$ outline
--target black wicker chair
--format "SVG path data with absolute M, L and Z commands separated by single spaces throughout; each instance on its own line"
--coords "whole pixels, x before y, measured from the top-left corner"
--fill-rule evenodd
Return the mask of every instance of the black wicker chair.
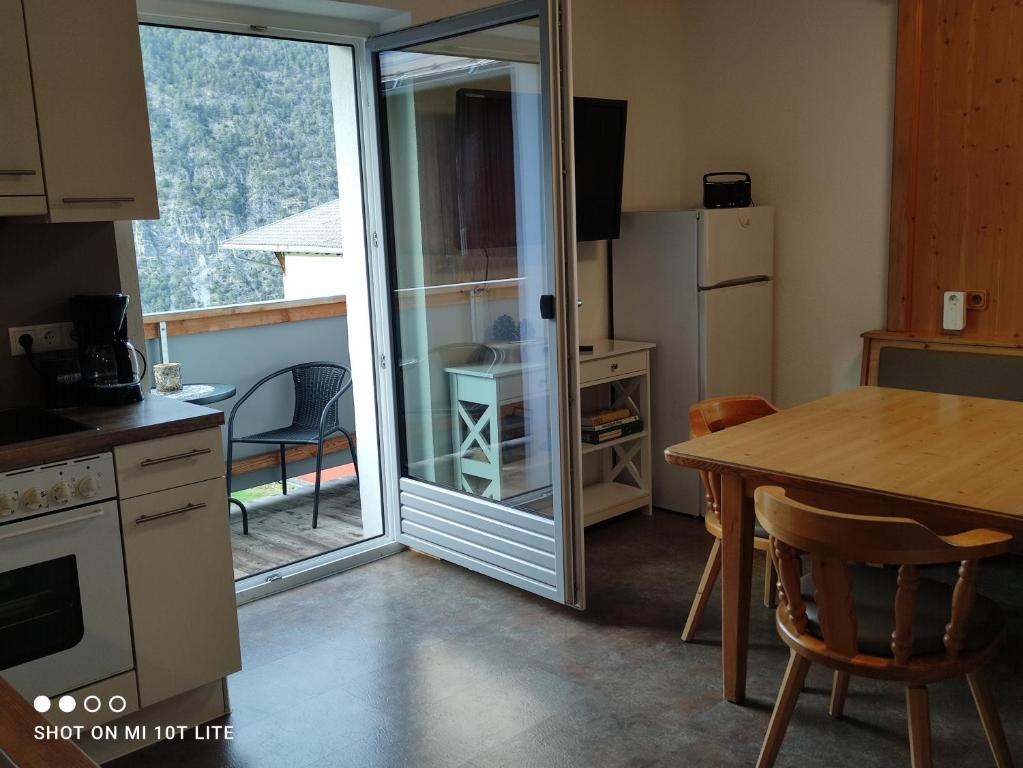
M 352 386 L 351 371 L 346 367 L 332 362 L 311 362 L 291 366 L 267 375 L 250 388 L 233 406 L 228 421 L 227 468 L 227 491 L 231 495 L 233 455 L 233 446 L 237 443 L 274 444 L 279 445 L 282 493 L 287 494 L 286 446 L 296 444 L 317 445 L 316 474 L 312 527 L 317 528 L 324 438 L 339 432 L 347 438 L 358 483 L 358 467 L 355 444 L 350 433 L 340 425 L 337 412 L 338 401 Z M 290 372 L 294 383 L 294 413 L 292 423 L 288 426 L 239 437 L 234 436 L 234 424 L 237 413 L 243 404 L 266 382 Z

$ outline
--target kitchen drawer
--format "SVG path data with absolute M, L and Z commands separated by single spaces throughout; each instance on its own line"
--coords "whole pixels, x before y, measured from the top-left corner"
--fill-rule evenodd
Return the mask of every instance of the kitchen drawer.
M 119 497 L 124 499 L 224 476 L 225 472 L 220 428 L 213 428 L 155 440 L 118 446 L 114 451 Z
M 591 383 L 605 380 L 619 378 L 644 371 L 648 368 L 648 354 L 643 351 L 583 362 L 580 365 L 580 386 L 585 386 Z
M 216 479 L 121 501 L 121 520 L 140 700 L 140 706 L 145 707 L 226 676 L 241 667 L 227 498 L 223 480 Z

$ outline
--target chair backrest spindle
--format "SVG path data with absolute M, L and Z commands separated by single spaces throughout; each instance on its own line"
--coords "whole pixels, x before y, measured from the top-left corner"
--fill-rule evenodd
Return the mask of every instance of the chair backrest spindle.
M 919 577 L 916 565 L 905 564 L 900 566 L 895 601 L 895 628 L 892 634 L 891 649 L 897 664 L 905 664 L 912 654 L 913 638 L 913 621 L 919 584 Z
M 790 622 L 800 634 L 806 631 L 807 618 L 806 607 L 802 597 L 800 586 L 802 566 L 799 552 L 784 542 L 776 538 L 772 537 L 771 541 L 779 574 L 779 604 L 785 608 Z
M 980 566 L 978 560 L 964 560 L 960 565 L 957 582 L 954 590 L 950 622 L 947 626 L 943 640 L 948 656 L 953 659 L 961 653 L 966 636 L 969 619 L 976 599 L 976 581 Z

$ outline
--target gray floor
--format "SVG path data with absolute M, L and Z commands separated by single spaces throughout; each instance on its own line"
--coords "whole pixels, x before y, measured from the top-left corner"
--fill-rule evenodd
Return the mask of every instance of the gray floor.
M 407 552 L 305 587 L 244 606 L 240 611 L 245 670 L 231 679 L 236 739 L 231 743 L 181 742 L 162 744 L 112 764 L 118 768 L 225 768 L 373 766 L 558 767 L 753 766 L 788 654 L 774 632 L 772 614 L 753 601 L 750 701 L 744 708 L 721 701 L 717 604 L 712 602 L 697 643 L 683 646 L 677 638 L 710 543 L 699 522 L 661 512 L 649 518 L 635 514 L 587 529 L 587 572 L 590 609 L 582 613 L 554 605 L 453 566 Z M 909 765 L 902 692 L 893 685 L 853 679 L 844 721 L 833 721 L 826 716 L 828 672 L 813 669 L 777 765 L 868 768 Z M 1009 612 L 1012 638 L 990 672 L 1013 752 L 1023 761 L 1023 662 L 1017 650 L 1023 631 L 1023 560 L 1008 557 L 990 565 L 981 577 L 984 592 L 1001 600 Z M 965 681 L 953 681 L 931 687 L 936 766 L 993 766 Z

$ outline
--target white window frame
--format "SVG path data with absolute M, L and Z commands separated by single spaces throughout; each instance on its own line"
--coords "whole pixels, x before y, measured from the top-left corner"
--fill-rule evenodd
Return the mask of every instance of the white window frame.
M 376 92 L 371 63 L 365 43 L 367 37 L 379 31 L 372 24 L 264 9 L 196 2 L 179 10 L 160 0 L 139 0 L 138 23 L 210 32 L 222 32 L 352 47 L 355 71 L 361 159 L 365 247 L 368 265 L 369 315 L 375 388 L 380 494 L 383 510 L 383 535 L 315 557 L 236 582 L 238 605 L 338 573 L 406 549 L 397 542 L 398 512 L 397 482 L 391 482 L 398 474 L 394 380 L 390 367 L 391 321 L 388 308 L 386 260 L 382 247 L 381 173 L 376 124 Z

